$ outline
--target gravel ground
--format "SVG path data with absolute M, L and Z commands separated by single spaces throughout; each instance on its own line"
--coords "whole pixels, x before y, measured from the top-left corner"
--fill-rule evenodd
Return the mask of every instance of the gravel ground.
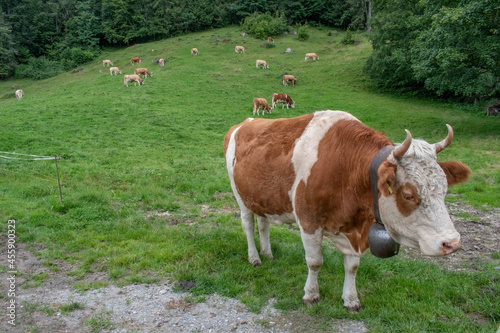
M 61 263 L 59 271 L 53 272 L 39 260 L 27 249 L 25 244 L 17 244 L 16 260 L 17 270 L 21 273 L 16 278 L 17 295 L 16 326 L 9 325 L 7 314 L 1 310 L 0 332 L 38 332 L 47 333 L 69 332 L 73 333 L 102 332 L 142 332 L 146 333 L 169 332 L 243 332 L 251 333 L 280 332 L 332 332 L 363 333 L 369 331 L 362 321 L 340 320 L 331 321 L 331 326 L 325 329 L 321 320 L 298 311 L 293 313 L 284 314 L 273 308 L 273 299 L 257 314 L 251 312 L 239 301 L 214 294 L 202 299 L 198 299 L 187 292 L 174 292 L 172 283 L 165 281 L 154 284 L 141 284 L 118 287 L 113 285 L 80 293 L 73 288 L 74 278 L 65 274 L 74 269 L 67 264 Z M 483 211 L 461 204 L 449 204 L 449 210 L 456 227 L 462 236 L 462 248 L 452 255 L 440 258 L 422 257 L 419 252 L 406 248 L 399 254 L 410 260 L 422 259 L 435 261 L 449 269 L 456 270 L 475 270 L 478 261 L 491 261 L 500 267 L 500 260 L 492 258 L 492 253 L 499 251 L 500 237 L 500 209 Z M 9 288 L 8 273 L 1 271 L 0 309 L 7 309 L 9 299 L 7 293 Z M 33 281 L 32 277 L 45 272 L 49 273 L 40 287 L 28 287 Z M 104 272 L 84 277 L 87 282 L 103 281 L 107 279 Z M 7 255 L 3 252 L 0 264 L 7 268 Z M 7 244 L 7 237 L 0 237 L 2 244 Z

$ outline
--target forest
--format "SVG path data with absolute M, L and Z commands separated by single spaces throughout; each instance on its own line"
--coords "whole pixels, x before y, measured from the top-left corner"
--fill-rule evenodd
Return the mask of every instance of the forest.
M 471 101 L 498 97 L 500 89 L 500 2 L 496 0 L 301 0 L 294 1 L 279 0 L 29 0 L 0 0 L 0 80 L 12 77 L 41 79 L 72 69 L 96 58 L 103 47 L 118 47 L 167 38 L 187 33 L 243 24 L 250 18 L 261 14 L 268 22 L 278 21 L 287 27 L 325 26 L 370 34 L 373 50 L 366 61 L 365 72 L 379 88 Z M 274 24 L 260 25 L 260 35 L 273 32 L 269 30 Z

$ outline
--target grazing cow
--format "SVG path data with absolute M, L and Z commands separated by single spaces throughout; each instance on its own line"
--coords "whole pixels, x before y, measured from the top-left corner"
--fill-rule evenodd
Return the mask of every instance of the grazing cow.
M 319 60 L 319 58 L 316 53 L 307 53 L 305 56 L 305 61 L 309 60 L 307 59 Z
M 24 92 L 23 94 L 23 90 L 19 89 L 15 91 L 15 94 L 18 100 L 21 100 L 22 99 Z
M 240 53 L 241 50 L 241 53 L 245 53 L 245 48 L 242 46 L 235 46 L 235 53 Z
M 113 63 L 109 60 L 103 60 L 102 62 L 104 68 L 106 66 L 104 65 L 109 66 L 113 66 Z
M 356 288 L 355 279 L 361 256 L 369 249 L 368 232 L 378 216 L 392 238 L 398 243 L 420 249 L 425 256 L 443 256 L 455 251 L 461 246 L 460 235 L 455 229 L 445 206 L 445 197 L 448 186 L 467 180 L 471 169 L 457 161 L 437 162 L 436 155 L 452 142 L 453 129 L 448 125 L 448 135 L 444 140 L 433 145 L 421 140 L 413 139 L 409 130 L 403 143 L 396 146 L 383 134 L 366 126 L 348 112 L 327 110 L 287 119 L 248 119 L 230 129 L 224 138 L 224 150 L 231 186 L 241 211 L 242 226 L 248 243 L 248 258 L 251 265 L 258 266 L 261 262 L 254 240 L 254 214 L 257 218 L 260 241 L 260 253 L 269 258 L 273 258 L 269 238 L 269 223 L 274 222 L 279 224 L 297 222 L 299 226 L 309 272 L 304 289 L 303 302 L 308 306 L 319 299 L 318 272 L 324 260 L 321 249 L 323 236 L 329 238 L 344 255 L 345 278 L 342 297 L 344 306 L 351 311 L 361 310 Z M 370 186 L 370 168 L 378 180 L 372 181 L 373 191 Z
M 256 68 L 260 68 L 258 67 L 261 66 L 265 69 L 268 69 L 269 67 L 268 63 L 264 60 L 256 60 Z
M 199 52 L 197 48 L 192 48 L 191 51 L 191 55 L 199 55 Z
M 128 82 L 134 82 L 134 85 L 135 87 L 138 82 L 140 86 L 144 84 L 144 80 L 138 75 L 137 74 L 134 74 L 130 75 L 124 75 L 124 85 L 128 87 Z
M 296 81 L 297 81 L 295 77 L 292 75 L 283 75 L 283 85 L 287 86 L 288 84 L 288 82 L 292 82 L 293 87 L 294 86 Z
M 144 78 L 149 77 L 147 76 L 151 77 L 153 76 L 151 72 L 146 68 L 138 68 L 134 70 L 135 74 L 140 75 L 144 75 Z
M 263 117 L 266 111 L 270 114 L 272 109 L 265 98 L 254 98 L 253 103 L 253 115 L 255 115 L 257 113 L 258 116 L 261 108 Z
M 282 110 L 286 104 L 287 108 L 288 110 L 290 105 L 293 109 L 295 107 L 294 102 L 289 95 L 285 94 L 277 93 L 273 93 L 272 96 L 272 108 L 274 108 L 276 107 L 276 103 L 282 103 Z
M 131 59 L 131 64 L 134 65 L 137 63 L 141 63 L 143 61 L 139 58 L 141 57 L 134 57 L 132 58 Z
M 163 58 L 160 58 L 158 61 L 158 63 L 160 67 L 164 67 L 165 61 Z
M 274 41 L 272 37 L 268 37 L 268 43 L 273 43 L 274 45 Z
M 113 74 L 115 75 L 119 74 L 123 74 L 122 73 L 121 69 L 120 71 L 118 67 L 111 67 L 110 70 L 110 75 L 113 76 Z

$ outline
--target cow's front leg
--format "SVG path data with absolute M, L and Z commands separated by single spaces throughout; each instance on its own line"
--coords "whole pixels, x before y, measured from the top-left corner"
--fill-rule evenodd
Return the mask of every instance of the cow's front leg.
M 269 221 L 264 217 L 259 216 L 257 217 L 259 233 L 260 241 L 260 254 L 266 256 L 271 259 L 273 258 L 270 242 L 270 230 L 269 232 L 270 225 Z
M 248 249 L 248 260 L 253 266 L 257 266 L 261 265 L 261 261 L 255 244 L 254 237 L 254 227 L 255 229 L 254 221 L 254 217 L 252 212 L 246 208 L 242 208 L 241 213 L 242 227 L 245 233 L 247 239 Z
M 323 233 L 321 228 L 317 229 L 314 234 L 308 234 L 301 229 L 301 236 L 305 251 L 305 255 L 308 268 L 308 277 L 304 288 L 305 294 L 302 299 L 305 305 L 311 307 L 313 302 L 319 301 L 320 297 L 319 291 L 318 278 L 319 270 L 323 263 L 323 259 L 321 246 Z
M 360 262 L 360 257 L 351 255 L 344 254 L 344 260 L 345 278 L 344 282 L 342 298 L 345 308 L 352 312 L 357 312 L 361 310 L 361 306 L 360 302 L 358 298 L 356 287 L 356 276 L 357 272 Z

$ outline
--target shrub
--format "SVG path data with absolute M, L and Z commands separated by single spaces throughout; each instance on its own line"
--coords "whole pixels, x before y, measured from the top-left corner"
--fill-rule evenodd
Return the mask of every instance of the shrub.
M 344 45 L 349 45 L 354 44 L 355 41 L 352 32 L 349 30 L 347 30 L 345 35 L 344 36 L 341 40 L 340 43 Z
M 305 26 L 300 26 L 297 30 L 297 35 L 299 40 L 301 41 L 305 41 L 309 39 L 309 36 L 308 29 L 307 25 L 303 25 Z
M 274 43 L 266 42 L 265 45 L 266 48 L 274 48 L 276 45 Z
M 92 60 L 96 57 L 98 52 L 91 49 L 84 50 L 78 47 L 69 48 L 64 50 L 61 54 L 60 59 L 61 57 L 61 63 L 65 70 L 69 70 L 78 66 L 86 63 Z
M 282 16 L 277 17 L 273 17 L 267 14 L 255 13 L 247 17 L 246 17 L 242 25 L 244 30 L 249 34 L 255 37 L 260 38 L 266 38 L 269 36 L 275 36 L 282 35 L 288 28 L 286 23 L 286 19 Z
M 30 58 L 26 64 L 19 65 L 16 69 L 15 76 L 19 78 L 43 79 L 57 75 L 63 71 L 61 64 L 55 61 L 50 60 L 43 56 L 37 58 Z

